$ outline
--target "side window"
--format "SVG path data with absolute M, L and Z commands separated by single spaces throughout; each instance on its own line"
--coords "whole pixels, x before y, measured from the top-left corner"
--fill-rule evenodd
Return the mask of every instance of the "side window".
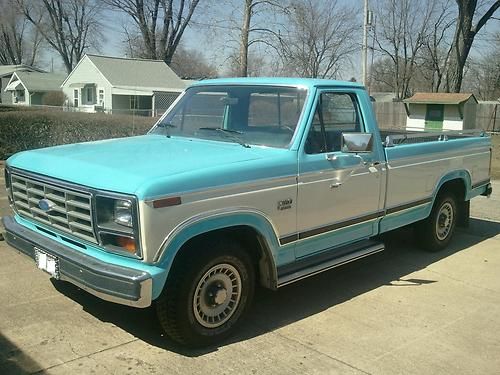
M 317 103 L 313 120 L 306 142 L 305 152 L 309 154 L 314 154 L 328 152 L 340 151 L 341 147 L 342 132 L 364 132 L 364 127 L 361 120 L 357 100 L 355 94 L 347 93 L 332 92 L 321 94 Z

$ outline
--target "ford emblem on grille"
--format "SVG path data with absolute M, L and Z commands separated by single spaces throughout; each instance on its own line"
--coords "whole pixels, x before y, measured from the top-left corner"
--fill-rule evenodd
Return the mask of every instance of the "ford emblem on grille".
M 46 212 L 50 212 L 56 205 L 55 203 L 47 199 L 41 199 L 38 203 L 39 208 L 43 211 Z

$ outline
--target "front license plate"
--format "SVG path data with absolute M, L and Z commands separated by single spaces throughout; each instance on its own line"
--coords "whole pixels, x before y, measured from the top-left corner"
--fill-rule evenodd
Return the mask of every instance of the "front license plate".
M 59 279 L 59 263 L 58 258 L 46 253 L 38 248 L 35 248 L 35 260 L 38 268 L 50 274 L 53 278 Z

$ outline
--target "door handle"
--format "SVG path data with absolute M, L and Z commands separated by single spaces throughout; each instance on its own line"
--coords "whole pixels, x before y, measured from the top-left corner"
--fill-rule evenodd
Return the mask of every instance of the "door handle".
M 327 154 L 325 158 L 326 158 L 327 161 L 334 161 L 338 160 L 338 159 L 337 155 L 331 154 Z
M 330 188 L 332 189 L 340 187 L 343 184 L 340 182 L 334 182 L 330 184 Z

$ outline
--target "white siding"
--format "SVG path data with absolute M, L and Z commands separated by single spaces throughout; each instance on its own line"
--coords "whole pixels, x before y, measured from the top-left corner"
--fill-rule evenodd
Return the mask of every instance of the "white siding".
M 464 118 L 463 120 L 461 117 L 458 104 L 444 104 L 444 111 L 443 130 L 455 130 L 472 129 L 475 127 L 476 103 L 472 98 L 462 105 L 462 114 Z M 407 119 L 407 129 L 412 130 L 425 130 L 425 120 L 427 105 L 423 104 L 410 104 L 410 115 Z
M 98 93 L 99 89 L 104 89 L 104 106 L 105 110 L 110 110 L 112 105 L 111 86 L 100 72 L 94 65 L 86 55 L 72 72 L 62 87 L 63 91 L 67 97 L 71 106 L 73 103 L 73 90 L 77 87 L 73 87 L 70 85 L 81 83 L 96 84 L 96 96 Z M 81 105 L 82 94 L 80 93 L 79 105 Z

